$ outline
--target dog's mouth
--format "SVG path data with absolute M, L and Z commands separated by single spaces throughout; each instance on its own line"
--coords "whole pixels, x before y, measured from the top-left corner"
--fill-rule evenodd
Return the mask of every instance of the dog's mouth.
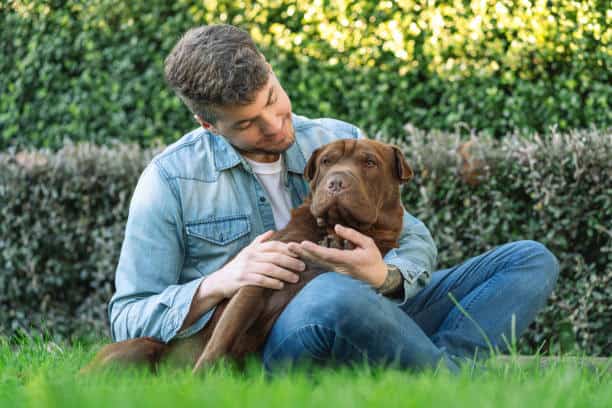
M 370 229 L 376 223 L 378 210 L 372 206 L 365 197 L 348 192 L 335 195 L 324 194 L 317 194 L 316 191 L 313 195 L 313 200 L 310 207 L 311 212 L 316 219 L 319 226 L 333 228 L 334 225 L 339 224 L 363 231 Z

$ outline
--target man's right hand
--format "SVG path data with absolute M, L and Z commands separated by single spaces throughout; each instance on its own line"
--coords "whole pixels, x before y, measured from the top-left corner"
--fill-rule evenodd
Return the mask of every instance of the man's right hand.
M 240 287 L 249 285 L 273 289 L 281 289 L 285 282 L 296 283 L 299 279 L 298 273 L 305 269 L 305 265 L 289 248 L 287 244 L 277 241 L 268 241 L 274 231 L 268 231 L 255 238 L 253 242 L 237 254 L 230 262 L 207 278 L 206 280 L 213 279 L 216 290 L 221 292 L 224 298 L 228 298 L 234 295 Z
M 192 302 L 188 313 L 182 324 L 180 331 L 190 326 L 204 313 L 219 303 L 225 298 L 229 298 L 235 294 L 240 287 L 248 285 L 274 289 L 280 289 L 284 286 L 284 282 L 296 282 L 300 279 L 298 273 L 305 269 L 305 264 L 289 249 L 287 244 L 276 241 L 268 241 L 274 231 L 268 231 L 257 237 L 251 244 L 246 247 L 224 266 L 204 279 L 201 283 Z

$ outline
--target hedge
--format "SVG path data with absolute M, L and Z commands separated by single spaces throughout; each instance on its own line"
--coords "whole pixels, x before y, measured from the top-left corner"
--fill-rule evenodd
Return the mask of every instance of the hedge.
M 470 143 L 461 145 L 460 133 L 425 132 L 408 125 L 406 136 L 395 142 L 402 146 L 415 170 L 415 180 L 406 186 L 403 196 L 407 209 L 428 225 L 438 245 L 440 257 L 439 267 L 447 267 L 508 241 L 531 238 L 543 243 L 560 259 L 561 269 L 558 285 L 550 301 L 520 343 L 522 352 L 533 352 L 539 347 L 551 352 L 576 350 L 594 355 L 610 355 L 612 348 L 609 329 L 612 325 L 612 163 L 612 131 L 586 130 L 552 134 L 549 138 L 508 136 L 499 141 L 484 135 L 474 134 Z M 133 144 L 92 145 L 88 143 L 68 144 L 55 153 L 49 150 L 7 151 L 0 154 L 0 271 L 0 335 L 9 336 L 22 332 L 33 334 L 43 332 L 59 339 L 108 334 L 108 325 L 105 306 L 113 291 L 113 278 L 122 240 L 130 196 L 140 173 L 158 148 L 143 148 Z
M 163 82 L 163 60 L 183 32 L 196 25 L 219 22 L 236 24 L 250 31 L 273 66 L 292 99 L 295 112 L 313 117 L 330 116 L 355 123 L 372 134 L 378 130 L 389 136 L 401 134 L 401 126 L 408 121 L 423 129 L 454 129 L 458 122 L 500 137 L 517 129 L 531 129 L 545 134 L 553 124 L 561 130 L 594 126 L 604 129 L 612 125 L 612 95 L 610 39 L 612 35 L 608 2 L 556 0 L 467 2 L 454 0 L 430 2 L 357 0 L 349 2 L 298 2 L 283 0 L 212 0 L 146 1 L 12 0 L 0 5 L 0 149 L 9 145 L 60 148 L 65 138 L 100 143 L 118 139 L 147 146 L 159 140 L 170 143 L 194 124 L 192 117 Z

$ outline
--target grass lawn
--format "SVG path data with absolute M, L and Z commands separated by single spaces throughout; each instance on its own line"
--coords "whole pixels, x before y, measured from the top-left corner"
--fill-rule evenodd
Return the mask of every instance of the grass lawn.
M 541 364 L 520 362 L 511 358 L 493 360 L 483 369 L 465 368 L 462 374 L 455 376 L 442 371 L 416 374 L 394 370 L 363 367 L 348 369 L 320 369 L 308 375 L 304 369 L 272 378 L 266 376 L 260 364 L 252 364 L 245 373 L 221 366 L 202 376 L 195 377 L 187 370 L 165 368 L 156 376 L 140 371 L 115 371 L 80 377 L 77 372 L 89 359 L 98 347 L 67 347 L 30 340 L 19 346 L 10 345 L 0 338 L 0 406 L 5 407 L 173 407 L 308 407 L 331 407 L 335 408 L 364 406 L 399 407 L 458 407 L 612 407 L 612 377 L 609 359 L 589 368 L 583 367 L 582 359 L 560 358 L 542 368 Z

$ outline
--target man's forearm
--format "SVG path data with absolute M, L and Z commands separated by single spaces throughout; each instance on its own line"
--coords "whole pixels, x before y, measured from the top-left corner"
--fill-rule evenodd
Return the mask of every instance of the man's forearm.
M 385 296 L 394 298 L 403 297 L 403 277 L 400 271 L 396 266 L 392 265 L 387 265 L 387 274 L 385 280 L 382 285 L 376 288 L 377 292 Z
M 179 331 L 181 331 L 189 327 L 193 324 L 205 313 L 222 301 L 224 298 L 223 292 L 221 291 L 217 281 L 217 273 L 215 272 L 201 282 L 194 296 L 188 313 Z

